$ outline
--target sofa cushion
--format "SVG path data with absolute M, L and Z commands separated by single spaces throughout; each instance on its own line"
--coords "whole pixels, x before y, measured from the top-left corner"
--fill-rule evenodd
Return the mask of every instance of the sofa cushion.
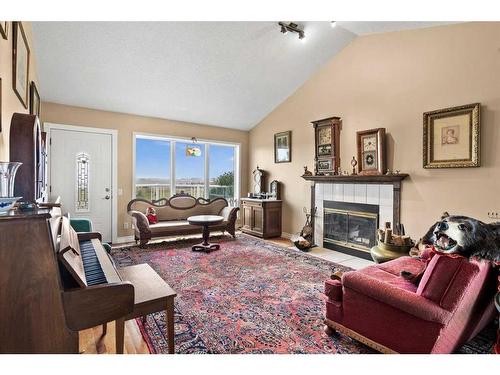
M 452 310 L 458 303 L 462 297 L 470 282 L 480 270 L 476 262 L 469 262 L 469 260 L 463 257 L 452 257 L 438 254 L 433 257 L 429 263 L 423 275 L 418 287 L 417 293 L 428 299 L 433 301 L 448 310 Z
M 189 224 L 186 220 L 173 220 L 169 221 L 161 221 L 156 224 L 150 225 L 150 229 L 153 236 L 161 234 L 162 235 L 171 235 L 187 233 L 194 233 L 201 232 L 203 226 L 197 226 Z M 227 222 L 222 223 L 214 226 L 210 226 L 210 231 L 219 230 L 226 227 Z
M 392 285 L 401 289 L 407 290 L 411 292 L 416 292 L 417 286 L 411 282 L 401 277 L 400 272 L 404 270 L 413 273 L 417 273 L 421 271 L 424 266 L 423 262 L 416 258 L 408 257 L 401 257 L 394 260 L 384 263 L 366 267 L 357 271 L 378 280 Z
M 173 208 L 180 209 L 185 209 L 190 208 L 195 206 L 197 202 L 195 198 L 191 196 L 175 196 L 171 198 L 169 202 L 171 207 Z
M 161 233 L 179 233 L 187 230 L 191 230 L 194 228 L 185 220 L 173 220 L 169 221 L 161 221 L 155 224 L 149 226 L 152 234 Z

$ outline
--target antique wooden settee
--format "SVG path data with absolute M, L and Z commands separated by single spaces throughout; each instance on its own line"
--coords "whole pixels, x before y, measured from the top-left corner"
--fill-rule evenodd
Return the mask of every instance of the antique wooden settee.
M 196 198 L 190 195 L 184 194 L 177 194 L 168 199 L 162 199 L 155 201 L 150 201 L 143 199 L 134 199 L 129 202 L 127 208 L 127 212 L 133 219 L 135 240 L 140 242 L 141 246 L 145 245 L 151 238 L 193 234 L 201 233 L 202 229 L 200 226 L 192 226 L 187 221 L 188 216 L 201 215 L 218 215 L 224 217 L 223 223 L 211 227 L 211 231 L 218 231 L 227 232 L 235 238 L 235 225 L 239 208 L 235 207 L 229 207 L 227 200 L 223 198 L 216 198 L 211 200 L 207 200 L 203 198 Z M 147 207 L 153 207 L 156 212 L 158 220 L 157 224 L 150 224 L 146 216 Z

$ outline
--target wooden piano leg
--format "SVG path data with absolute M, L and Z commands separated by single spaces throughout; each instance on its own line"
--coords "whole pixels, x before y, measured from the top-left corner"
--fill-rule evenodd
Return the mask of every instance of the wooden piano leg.
M 117 319 L 115 322 L 116 350 L 116 354 L 123 354 L 124 348 L 124 332 L 125 320 L 123 319 Z
M 169 354 L 174 354 L 175 352 L 174 333 L 174 298 L 167 298 L 166 321 L 167 325 L 168 347 Z

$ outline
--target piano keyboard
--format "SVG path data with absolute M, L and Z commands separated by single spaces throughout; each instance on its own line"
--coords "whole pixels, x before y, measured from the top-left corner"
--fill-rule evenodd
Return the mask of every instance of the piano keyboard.
M 91 241 L 81 241 L 80 244 L 80 249 L 85 275 L 86 280 L 88 286 L 102 284 L 107 283 L 107 280 L 96 254 L 96 252 L 93 246 Z

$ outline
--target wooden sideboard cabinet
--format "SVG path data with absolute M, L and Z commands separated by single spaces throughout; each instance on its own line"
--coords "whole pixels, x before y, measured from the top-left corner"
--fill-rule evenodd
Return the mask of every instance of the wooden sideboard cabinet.
M 242 226 L 242 232 L 264 238 L 281 237 L 282 229 L 282 200 L 267 200 L 247 198 L 241 198 Z

